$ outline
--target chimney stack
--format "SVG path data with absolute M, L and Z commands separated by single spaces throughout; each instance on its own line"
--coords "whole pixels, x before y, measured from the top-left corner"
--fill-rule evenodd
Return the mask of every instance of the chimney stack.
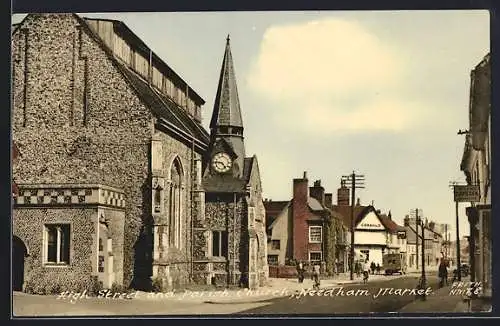
M 350 192 L 349 188 L 346 187 L 343 182 L 341 182 L 341 186 L 337 191 L 337 205 L 340 206 L 349 206 L 350 204 L 349 196 L 350 198 Z
M 324 187 L 321 186 L 321 180 L 316 180 L 313 185 L 313 187 L 310 187 L 309 190 L 310 196 L 316 199 L 324 206 L 325 204 L 325 192 Z
M 307 221 L 309 214 L 308 197 L 309 199 L 309 190 L 307 176 L 306 172 L 304 172 L 303 178 L 299 178 L 293 179 L 293 188 L 292 211 L 292 232 L 294 240 L 292 248 L 293 258 L 300 260 L 307 260 L 307 244 L 303 234 L 308 230 L 308 225 Z
M 325 206 L 328 208 L 332 208 L 333 202 L 332 203 L 333 195 L 332 193 L 325 193 Z
M 358 197 L 357 199 L 356 206 L 360 206 L 360 198 Z

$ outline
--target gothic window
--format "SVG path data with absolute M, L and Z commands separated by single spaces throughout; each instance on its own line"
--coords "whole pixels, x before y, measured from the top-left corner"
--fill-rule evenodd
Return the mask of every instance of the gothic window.
M 182 191 L 182 183 L 183 177 L 181 165 L 179 160 L 175 159 L 172 165 L 170 173 L 171 178 L 170 179 L 169 200 L 168 204 L 169 220 L 169 243 L 171 246 L 180 247 L 181 229 L 182 224 L 181 219 Z

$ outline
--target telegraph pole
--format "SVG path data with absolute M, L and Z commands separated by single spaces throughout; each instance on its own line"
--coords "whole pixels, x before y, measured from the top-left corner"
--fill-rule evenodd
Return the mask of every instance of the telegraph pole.
M 422 223 L 421 227 L 422 231 L 422 274 L 421 279 L 422 277 L 421 284 L 421 288 L 424 289 L 426 288 L 426 284 L 425 265 L 425 227 L 423 219 L 421 219 L 421 223 Z M 422 300 L 425 301 L 426 299 L 425 290 L 422 295 Z M 418 209 L 417 211 L 417 217 L 418 215 Z
M 415 209 L 415 226 L 416 244 L 416 251 L 415 249 L 416 257 L 416 268 L 418 271 L 419 267 L 419 250 L 418 246 L 419 240 L 419 234 L 418 230 L 419 224 L 419 218 L 418 209 L 419 208 Z M 409 213 L 412 213 L 413 209 L 412 211 Z M 411 224 L 410 225 L 411 227 Z
M 457 268 L 456 266 L 457 274 L 457 280 L 461 282 L 461 263 L 460 246 L 459 225 L 459 202 L 455 197 L 455 202 L 456 222 L 456 258 Z M 455 193 L 455 187 L 459 184 L 456 182 L 451 182 L 450 185 L 454 190 Z
M 418 215 L 418 211 L 417 209 L 415 215 L 416 217 L 415 222 L 415 226 L 416 244 L 416 268 L 418 271 L 419 267 L 419 253 L 418 244 L 419 240 L 418 229 L 419 224 Z
M 354 212 L 355 206 L 355 192 L 356 188 L 364 188 L 364 175 L 358 175 L 354 172 L 350 175 L 346 176 L 342 176 L 342 182 L 346 183 L 346 181 L 351 181 L 351 186 L 350 184 L 351 192 L 351 233 L 350 268 L 350 280 L 354 280 L 354 254 L 355 256 L 354 244 L 355 238 L 354 240 L 355 222 Z
M 458 281 L 461 281 L 461 263 L 460 246 L 459 227 L 459 208 L 458 201 L 455 201 L 456 207 L 456 236 L 457 246 L 456 244 L 457 250 L 457 275 Z

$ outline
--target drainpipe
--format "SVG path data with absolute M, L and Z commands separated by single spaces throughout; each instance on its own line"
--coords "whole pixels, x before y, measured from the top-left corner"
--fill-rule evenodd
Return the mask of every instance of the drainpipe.
M 194 216 L 193 212 L 194 208 L 194 185 L 197 179 L 194 156 L 194 137 L 192 137 L 191 152 L 191 185 L 190 200 L 191 208 L 190 213 L 191 217 L 190 222 L 190 234 L 191 238 L 190 247 L 190 281 L 193 281 L 193 259 L 194 251 L 193 253 L 194 247 L 194 233 L 193 235 L 194 224 L 193 220 Z
M 233 196 L 233 273 L 232 271 L 233 277 L 233 282 L 236 283 L 235 275 L 236 265 L 236 237 L 235 239 L 236 233 L 236 193 L 234 193 Z

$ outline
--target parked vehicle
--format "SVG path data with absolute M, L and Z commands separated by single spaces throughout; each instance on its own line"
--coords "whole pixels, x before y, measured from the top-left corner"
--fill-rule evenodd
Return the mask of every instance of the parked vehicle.
M 383 269 L 385 270 L 385 274 L 387 275 L 391 275 L 395 273 L 403 274 L 404 266 L 403 267 L 404 262 L 402 261 L 401 256 L 398 252 L 394 254 L 387 254 L 383 256 Z
M 466 264 L 462 264 L 460 269 L 461 271 L 461 277 L 465 277 L 469 275 L 470 271 L 470 269 L 468 265 Z M 453 281 L 457 280 L 457 270 L 456 267 L 453 271 Z

